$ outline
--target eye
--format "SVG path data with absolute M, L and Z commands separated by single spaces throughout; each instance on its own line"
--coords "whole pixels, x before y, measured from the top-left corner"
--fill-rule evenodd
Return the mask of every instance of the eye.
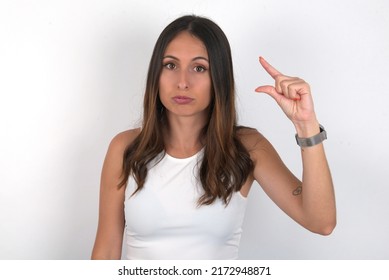
M 207 69 L 205 67 L 201 66 L 195 66 L 194 69 L 195 72 L 197 72 L 201 73 L 206 71 Z
M 177 67 L 174 63 L 170 62 L 163 65 L 166 69 L 173 70 L 177 68 L 175 67 Z

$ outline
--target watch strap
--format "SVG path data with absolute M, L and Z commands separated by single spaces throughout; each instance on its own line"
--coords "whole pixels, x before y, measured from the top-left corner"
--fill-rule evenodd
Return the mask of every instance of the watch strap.
M 323 126 L 321 124 L 320 126 L 320 133 L 308 138 L 301 138 L 296 134 L 295 136 L 297 143 L 300 147 L 309 147 L 314 146 L 321 143 L 322 142 L 327 139 L 327 133 Z

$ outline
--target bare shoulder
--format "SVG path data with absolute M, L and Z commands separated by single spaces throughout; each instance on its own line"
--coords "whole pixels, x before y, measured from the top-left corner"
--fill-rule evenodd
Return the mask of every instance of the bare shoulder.
M 251 158 L 255 163 L 259 159 L 265 157 L 274 156 L 275 151 L 271 143 L 267 140 L 265 136 L 257 130 L 253 128 L 246 127 L 242 127 L 237 131 L 237 135 L 240 140 L 249 153 Z
M 237 135 L 239 139 L 245 147 L 249 152 L 254 150 L 256 149 L 266 142 L 266 138 L 257 130 L 253 128 L 247 127 L 240 127 L 237 131 Z
M 126 149 L 135 139 L 140 133 L 140 128 L 135 128 L 137 129 L 133 129 L 125 131 L 124 131 L 116 135 L 111 141 L 109 145 L 105 160 L 105 165 L 110 166 L 116 169 L 121 170 L 123 155 Z
M 109 190 L 113 186 L 117 186 L 121 180 L 122 168 L 123 158 L 124 152 L 128 145 L 132 143 L 139 134 L 141 129 L 132 129 L 120 133 L 115 136 L 112 140 L 108 148 L 104 162 L 103 166 L 101 182 L 102 189 L 108 188 Z
M 116 135 L 111 141 L 109 148 L 109 150 L 116 153 L 117 152 L 123 153 L 127 146 L 131 144 L 140 133 L 141 129 L 139 128 L 135 128 L 137 129 L 132 129 L 124 131 Z

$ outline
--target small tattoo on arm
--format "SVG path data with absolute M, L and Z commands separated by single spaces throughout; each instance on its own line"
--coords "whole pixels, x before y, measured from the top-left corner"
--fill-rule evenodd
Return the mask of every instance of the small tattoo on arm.
M 295 196 L 300 195 L 302 192 L 302 186 L 299 186 L 291 193 Z

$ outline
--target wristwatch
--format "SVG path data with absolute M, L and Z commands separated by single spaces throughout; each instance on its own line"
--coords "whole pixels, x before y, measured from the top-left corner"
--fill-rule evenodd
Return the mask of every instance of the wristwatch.
M 320 133 L 311 137 L 307 138 L 301 138 L 296 134 L 295 136 L 297 143 L 300 147 L 311 147 L 321 143 L 322 142 L 327 139 L 327 133 L 323 126 L 321 125 L 319 125 L 320 129 Z

